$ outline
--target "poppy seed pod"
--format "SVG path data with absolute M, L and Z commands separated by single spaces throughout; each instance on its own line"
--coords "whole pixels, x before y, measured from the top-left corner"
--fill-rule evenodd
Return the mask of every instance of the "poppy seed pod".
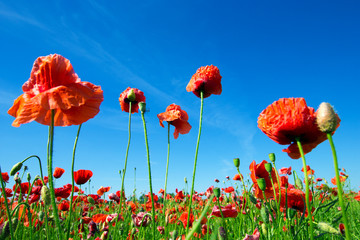
M 31 180 L 31 175 L 28 171 L 27 176 L 27 181 L 30 182 Z
M 321 103 L 316 113 L 316 122 L 320 130 L 321 131 L 325 133 L 331 133 L 335 131 L 338 123 L 338 119 L 335 112 L 333 108 L 329 103 L 325 102 Z
M 270 153 L 269 155 L 269 159 L 274 165 L 275 163 L 276 158 L 274 153 Z
M 127 99 L 131 102 L 135 101 L 136 100 L 136 96 L 134 90 L 132 89 L 131 88 L 127 94 Z
M 94 204 L 95 204 L 95 200 L 90 196 L 88 196 L 87 199 L 89 203 Z
M 20 170 L 22 167 L 23 163 L 22 162 L 18 162 L 20 163 L 15 164 L 12 168 L 10 172 L 10 175 L 13 176 L 14 176 L 16 172 L 20 171 Z
M 214 188 L 213 191 L 215 197 L 219 198 L 220 196 L 220 189 L 218 188 Z
M 240 164 L 240 159 L 238 158 L 234 158 L 233 161 L 236 168 L 239 168 Z
M 41 192 L 41 197 L 45 205 L 49 205 L 51 201 L 50 192 L 49 188 L 45 185 L 43 187 L 42 185 Z
M 257 183 L 259 187 L 262 191 L 265 191 L 266 187 L 266 182 L 264 178 L 258 178 L 257 181 Z
M 270 163 L 265 163 L 264 165 L 267 172 L 271 175 L 272 168 L 272 164 Z
M 140 102 L 138 103 L 139 109 L 141 112 L 141 113 L 145 113 L 146 111 L 146 103 L 144 102 Z

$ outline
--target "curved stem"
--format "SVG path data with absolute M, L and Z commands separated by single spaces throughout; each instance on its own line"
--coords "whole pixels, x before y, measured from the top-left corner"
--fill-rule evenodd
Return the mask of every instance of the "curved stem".
M 186 229 L 186 235 L 188 232 L 189 225 L 190 219 L 190 215 L 192 203 L 192 199 L 194 190 L 195 177 L 197 162 L 198 152 L 200 139 L 202 126 L 203 105 L 204 99 L 203 95 L 203 91 L 200 91 L 201 104 L 200 109 L 200 110 L 199 129 L 197 141 L 195 156 L 193 173 L 192 182 L 192 186 L 190 196 L 190 198 L 188 210 L 188 215 Z
M 327 137 L 329 141 L 332 151 L 333 158 L 336 177 L 336 182 L 338 190 L 339 202 L 341 208 L 343 220 L 345 227 L 345 236 L 347 240 L 349 240 L 350 239 L 349 226 L 347 217 L 346 212 L 346 210 L 343 197 L 343 192 L 342 185 L 340 181 L 339 170 L 338 165 L 337 156 L 335 148 L 332 137 L 333 136 L 329 133 L 327 133 Z
M 149 184 L 151 197 L 152 205 L 152 213 L 153 231 L 153 239 L 155 240 L 156 231 L 155 222 L 155 213 L 154 198 L 152 188 L 151 168 L 150 161 L 149 147 L 148 144 L 147 131 L 146 124 L 144 116 L 144 112 L 141 113 L 144 129 L 144 133 L 145 141 L 147 156 L 147 160 L 149 176 Z
M 56 203 L 55 198 L 54 188 L 52 175 L 53 173 L 52 165 L 53 149 L 54 128 L 54 114 L 55 114 L 54 110 L 51 110 L 51 124 L 49 127 L 49 138 L 48 157 L 48 180 L 51 198 L 51 202 L 53 210 L 54 220 L 55 218 L 56 227 L 57 227 L 60 239 L 63 239 L 61 226 L 60 224 L 58 212 Z
M 7 198 L 6 194 L 4 181 L 2 175 L 1 166 L 0 168 L 0 177 L 2 192 L 4 198 L 4 202 L 6 209 L 8 219 L 9 223 L 9 227 L 11 238 L 11 239 L 15 239 L 14 236 L 12 223 L 11 219 L 12 219 L 10 214 L 10 210 L 8 205 Z
M 166 173 L 165 180 L 164 194 L 163 203 L 163 212 L 165 216 L 166 204 L 166 200 L 167 186 L 168 170 L 169 163 L 170 151 L 170 124 L 168 121 L 168 140 L 167 157 Z
M 119 210 L 119 214 L 121 214 L 122 210 L 122 199 L 124 188 L 124 182 L 127 165 L 128 154 L 130 145 L 131 135 L 131 115 L 132 103 L 130 100 L 129 105 L 129 114 L 128 131 L 128 142 L 127 146 L 125 159 L 125 163 L 122 176 L 122 181 L 120 195 L 120 201 Z
M 311 207 L 309 199 L 309 184 L 308 173 L 307 168 L 306 161 L 301 143 L 299 139 L 297 137 L 296 140 L 299 151 L 301 155 L 303 165 L 305 180 L 305 186 L 306 184 L 305 193 L 305 198 L 306 206 L 308 214 L 307 218 L 309 222 L 310 226 L 310 236 L 311 240 L 315 239 L 314 238 L 313 229 L 312 215 L 311 211 Z
M 44 185 L 43 179 L 43 175 L 42 166 L 40 158 L 36 155 L 32 155 L 28 157 L 23 160 L 22 163 L 26 162 L 27 160 L 34 157 L 38 159 L 40 170 L 41 179 Z
M 75 140 L 73 149 L 72 160 L 71 172 L 72 180 L 72 187 L 70 199 L 70 205 L 68 221 L 67 228 L 67 232 L 66 239 L 69 239 L 70 233 L 70 229 L 71 221 L 73 206 L 72 207 L 73 203 L 74 187 L 75 182 L 74 181 L 74 170 L 75 154 L 78 140 L 82 124 L 80 124 L 78 128 L 77 134 Z

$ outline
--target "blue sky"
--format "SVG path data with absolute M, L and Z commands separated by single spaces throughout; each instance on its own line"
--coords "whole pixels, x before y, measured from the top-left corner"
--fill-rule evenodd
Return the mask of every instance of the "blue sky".
M 236 172 L 232 162 L 233 157 L 241 158 L 240 170 L 244 174 L 249 174 L 249 164 L 254 160 L 261 162 L 272 152 L 276 153 L 278 168 L 291 166 L 299 172 L 302 165 L 300 160 L 293 160 L 280 150 L 286 147 L 273 142 L 257 128 L 257 118 L 260 112 L 274 101 L 284 97 L 304 97 L 309 106 L 316 108 L 323 101 L 329 102 L 334 106 L 342 121 L 334 137 L 339 159 L 339 166 L 346 168 L 353 189 L 357 190 L 360 186 L 359 167 L 359 157 L 356 153 L 359 146 L 359 109 L 358 105 L 360 49 L 359 10 L 360 4 L 356 1 L 204 1 L 137 1 L 109 2 L 88 0 L 90 1 L 47 1 L 39 2 L 17 1 L 0 3 L 0 34 L 1 38 L 0 79 L 0 122 L 1 130 L 0 145 L 1 167 L 3 171 L 9 171 L 12 165 L 33 154 L 39 155 L 45 165 L 48 127 L 34 122 L 15 128 L 10 125 L 14 119 L 7 112 L 16 97 L 22 94 L 21 86 L 29 78 L 32 65 L 37 57 L 57 53 L 69 59 L 81 79 L 101 86 L 105 94 L 98 116 L 83 124 L 77 150 L 75 169 L 91 169 L 94 174 L 90 189 L 93 193 L 101 186 L 112 186 L 111 192 L 119 191 L 121 183 L 118 171 L 123 168 L 127 141 L 127 128 L 128 114 L 121 111 L 118 100 L 120 93 L 130 86 L 142 90 L 145 94 L 149 111 L 146 115 L 150 148 L 154 192 L 164 186 L 167 144 L 167 131 L 159 125 L 157 114 L 165 111 L 166 107 L 172 103 L 180 105 L 189 115 L 189 122 L 193 127 L 188 135 L 180 135 L 177 140 L 171 139 L 171 146 L 168 191 L 184 188 L 184 176 L 191 182 L 198 126 L 200 101 L 193 93 L 186 92 L 185 88 L 191 77 L 199 67 L 212 64 L 219 67 L 222 78 L 223 93 L 205 99 L 203 127 L 196 175 L 195 190 L 202 191 L 215 184 L 214 179 L 224 180 L 227 175 L 233 177 Z M 149 191 L 144 137 L 140 114 L 134 114 L 132 120 L 132 135 L 125 186 L 128 195 L 133 191 L 135 166 L 137 194 Z M 71 153 L 78 126 L 55 128 L 54 165 L 66 169 L 64 176 L 56 182 L 57 188 L 70 181 Z M 308 164 L 315 170 L 316 176 L 330 180 L 334 175 L 331 152 L 328 142 L 324 142 L 306 156 Z M 39 173 L 37 163 L 33 160 L 27 164 L 33 176 Z M 225 182 L 226 187 L 233 183 Z

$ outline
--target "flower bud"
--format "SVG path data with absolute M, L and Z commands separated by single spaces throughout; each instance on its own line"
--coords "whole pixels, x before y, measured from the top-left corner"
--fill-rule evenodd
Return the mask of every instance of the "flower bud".
M 240 164 L 240 159 L 238 158 L 234 158 L 233 161 L 236 168 L 239 168 Z
M 187 179 L 188 178 L 184 177 L 184 181 L 186 185 L 188 182 L 187 183 Z
M 95 200 L 90 196 L 88 196 L 87 199 L 89 203 L 94 204 L 95 204 Z
M 269 212 L 267 208 L 266 209 L 265 205 L 263 205 L 260 210 L 260 214 L 263 221 L 263 222 L 268 223 L 269 223 Z
M 266 187 L 266 182 L 264 178 L 258 178 L 257 181 L 257 183 L 259 187 L 262 191 L 265 191 Z
M 328 103 L 322 102 L 324 103 L 321 103 L 316 113 L 316 121 L 318 126 L 320 130 L 321 131 L 325 133 L 331 133 L 335 131 L 338 123 L 338 118 L 332 106 Z
M 34 179 L 35 180 L 41 179 L 39 175 L 36 175 Z
M 276 161 L 275 154 L 274 153 L 270 153 L 269 155 L 269 159 L 274 165 L 275 163 L 275 159 Z
M 270 163 L 265 163 L 264 165 L 267 172 L 271 175 L 272 169 L 272 164 Z
M 18 162 L 20 163 L 15 164 L 12 168 L 10 172 L 10 175 L 13 176 L 14 176 L 16 172 L 20 171 L 20 170 L 22 167 L 23 163 L 22 162 Z
M 218 239 L 221 240 L 225 240 L 227 239 L 227 235 L 225 230 L 221 225 L 219 228 L 218 235 Z
M 38 217 L 40 221 L 43 221 L 45 214 L 43 211 L 41 211 L 38 213 Z
M 177 239 L 178 235 L 178 232 L 175 228 L 175 230 L 171 232 L 171 238 L 173 239 Z
M 216 188 L 213 189 L 213 194 L 214 192 L 215 197 L 219 198 L 220 196 L 220 189 L 216 187 Z
M 303 189 L 303 185 L 301 179 L 297 178 L 296 178 L 295 182 L 295 186 L 299 189 Z
M 290 219 L 294 218 L 295 214 L 296 214 L 296 210 L 292 208 L 288 208 L 287 211 L 287 217 Z
M 15 182 L 20 184 L 21 182 L 21 180 L 19 176 L 19 173 L 16 173 L 14 177 L 14 180 Z
M 327 223 L 322 222 L 318 222 L 320 223 L 316 223 L 318 224 L 316 225 L 318 229 L 327 233 L 335 234 L 339 234 L 340 232 L 340 231 L 334 228 Z
M 248 195 L 251 202 L 256 205 L 257 203 L 257 201 L 255 197 L 251 194 Z
M 28 171 L 27 176 L 27 181 L 30 182 L 31 180 L 31 175 Z
M 141 113 L 145 113 L 146 111 L 146 103 L 144 102 L 140 102 L 138 103 L 139 109 L 141 112 Z
M 41 197 L 45 205 L 49 205 L 51 202 L 50 192 L 49 188 L 45 185 L 43 187 L 42 185 L 41 192 Z
M 134 102 L 136 100 L 136 96 L 134 91 L 135 90 L 131 89 L 128 91 L 127 98 L 130 102 Z

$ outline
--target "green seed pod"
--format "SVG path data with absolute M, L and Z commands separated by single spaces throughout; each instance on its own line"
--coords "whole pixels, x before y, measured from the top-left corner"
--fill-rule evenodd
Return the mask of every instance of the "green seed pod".
M 220 196 L 220 189 L 219 188 L 215 188 L 214 187 L 213 192 L 215 196 L 215 197 L 219 198 Z
M 266 163 L 264 164 L 266 171 L 270 174 L 271 174 L 272 168 L 272 164 L 270 163 Z
M 92 197 L 88 196 L 87 199 L 89 203 L 94 204 L 95 204 L 95 201 Z
M 320 222 L 318 223 L 317 224 L 317 228 L 322 231 L 325 232 L 333 234 L 340 234 L 340 231 L 334 228 L 330 225 L 328 223 Z
M 13 176 L 14 176 L 16 172 L 20 171 L 23 165 L 23 164 L 24 163 L 20 162 L 16 164 L 12 167 L 12 168 L 10 172 L 10 175 Z
M 235 158 L 234 157 L 233 162 L 236 168 L 239 168 L 240 164 L 240 159 L 239 158 Z
M 41 192 L 41 197 L 45 205 L 49 205 L 51 202 L 50 190 L 49 189 L 45 184 L 43 187 L 42 185 Z
M 220 225 L 218 232 L 218 240 L 225 240 L 227 239 L 227 235 L 225 229 L 221 226 Z
M 27 181 L 30 182 L 31 180 L 31 175 L 28 171 L 27 176 Z
M 275 163 L 276 158 L 274 153 L 270 153 L 269 155 L 269 159 L 274 165 Z
M 338 118 L 332 106 L 328 103 L 322 102 L 324 103 L 321 103 L 316 113 L 316 121 L 318 126 L 320 130 L 321 131 L 325 133 L 331 133 L 335 131 L 338 123 Z
M 262 191 L 265 191 L 266 187 L 266 182 L 264 178 L 258 178 L 257 181 L 257 183 L 259 187 Z
M 261 217 L 263 220 L 263 222 L 268 223 L 269 223 L 269 212 L 265 206 L 262 206 L 261 210 L 260 208 L 260 213 Z
M 296 214 L 296 210 L 292 208 L 288 208 L 287 211 L 287 217 L 290 219 L 294 218 L 295 214 Z
M 251 202 L 256 205 L 257 203 L 257 201 L 255 197 L 251 194 L 248 195 Z
M 134 90 L 132 89 L 130 89 L 127 95 L 127 99 L 132 102 L 134 102 L 136 100 L 136 96 Z
M 141 112 L 141 113 L 145 113 L 146 111 L 146 103 L 144 102 L 140 102 L 138 103 L 139 109 Z
M 298 189 L 303 189 L 303 184 L 301 180 L 302 179 L 297 178 L 295 181 L 295 184 Z

